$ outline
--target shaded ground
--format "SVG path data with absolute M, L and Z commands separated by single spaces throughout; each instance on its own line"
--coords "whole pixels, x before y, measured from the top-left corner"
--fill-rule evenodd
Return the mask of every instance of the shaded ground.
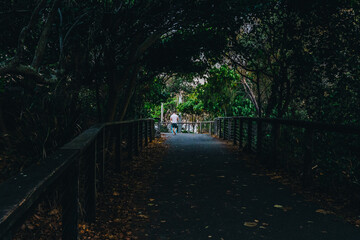
M 360 239 L 360 230 L 313 203 L 305 200 L 298 194 L 290 191 L 289 187 L 274 181 L 278 176 L 256 172 L 245 166 L 246 161 L 240 160 L 236 154 L 223 142 L 205 135 L 187 134 L 179 134 L 175 136 L 167 135 L 168 139 L 163 145 L 164 138 L 156 141 L 143 150 L 140 156 L 129 162 L 123 162 L 122 173 L 115 173 L 110 165 L 107 169 L 106 179 L 107 185 L 104 193 L 99 194 L 98 198 L 96 223 L 92 224 L 80 223 L 80 239 L 148 239 L 161 240 L 165 239 L 186 240 L 216 239 L 220 240 L 239 239 L 330 239 Z M 15 239 L 59 239 L 61 235 L 61 225 L 59 224 L 61 213 L 55 202 L 42 204 L 22 227 Z
M 317 206 L 316 204 L 305 201 L 302 197 L 278 183 L 269 180 L 268 176 L 260 176 L 244 166 L 244 161 L 239 161 L 233 153 L 227 149 L 224 143 L 205 135 L 183 134 L 169 137 L 167 142 L 170 146 L 169 152 L 162 163 L 162 167 L 158 174 L 159 177 L 148 196 L 147 209 L 151 225 L 147 227 L 147 233 L 141 238 L 146 239 L 225 239 L 317 239 L 360 239 L 360 230 Z
M 146 212 L 144 200 L 156 176 L 154 174 L 155 170 L 159 165 L 167 149 L 167 145 L 163 144 L 165 137 L 154 141 L 141 151 L 139 156 L 135 157 L 132 161 L 122 161 L 122 171 L 119 173 L 113 170 L 112 162 L 107 161 L 106 176 L 105 183 L 106 181 L 105 191 L 98 194 L 96 216 L 96 223 L 90 224 L 81 221 L 79 224 L 79 234 L 80 239 L 123 239 L 128 240 L 138 239 L 138 235 L 144 235 L 145 227 L 149 225 L 149 218 Z M 61 207 L 59 207 L 59 197 L 56 192 L 37 207 L 34 212 L 21 227 L 14 239 L 38 240 L 61 239 Z

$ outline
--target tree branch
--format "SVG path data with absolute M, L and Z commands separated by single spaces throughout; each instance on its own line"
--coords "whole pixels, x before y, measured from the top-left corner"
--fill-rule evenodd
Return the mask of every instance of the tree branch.
M 41 35 L 36 48 L 34 57 L 31 65 L 35 70 L 39 70 L 38 69 L 43 58 L 43 57 L 48 39 L 53 21 L 59 4 L 60 4 L 60 0 L 55 0 L 49 13 L 48 17 Z
M 28 33 L 30 30 L 35 24 L 36 17 L 39 13 L 41 9 L 42 9 L 46 2 L 46 0 L 41 0 L 37 6 L 32 13 L 29 22 L 21 31 L 19 35 L 17 51 L 13 61 L 14 64 L 18 64 L 20 61 L 22 57 L 25 46 L 25 39 L 28 34 Z
M 42 75 L 38 73 L 35 69 L 30 66 L 20 65 L 15 65 L 11 64 L 4 67 L 0 68 L 0 76 L 3 76 L 7 74 L 15 74 L 32 77 L 33 78 L 35 79 L 37 83 L 45 84 L 49 84 Z

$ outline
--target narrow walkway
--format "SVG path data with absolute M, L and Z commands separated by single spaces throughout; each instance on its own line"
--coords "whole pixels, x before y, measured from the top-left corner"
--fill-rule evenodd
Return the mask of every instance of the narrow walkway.
M 163 161 L 157 180 L 149 196 L 148 205 L 148 211 L 151 225 L 147 239 L 196 240 L 208 239 L 227 240 L 271 239 L 278 240 L 318 240 L 322 239 L 331 240 L 360 240 L 360 230 L 344 222 L 333 215 L 324 215 L 315 211 L 319 208 L 312 203 L 306 202 L 299 196 L 291 192 L 280 184 L 272 182 L 266 177 L 252 175 L 251 171 L 229 151 L 223 143 L 206 135 L 179 134 L 175 136 L 169 135 L 167 142 L 170 146 L 169 152 Z

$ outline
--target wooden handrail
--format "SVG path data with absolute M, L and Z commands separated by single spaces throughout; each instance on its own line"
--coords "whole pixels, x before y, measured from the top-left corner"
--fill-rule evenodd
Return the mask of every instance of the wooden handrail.
M 215 120 L 218 119 L 231 119 L 235 118 L 239 119 L 256 121 L 260 121 L 268 123 L 276 123 L 290 126 L 308 128 L 312 128 L 325 131 L 338 132 L 354 134 L 360 134 L 360 128 L 358 127 L 351 126 L 339 124 L 333 124 L 317 122 L 314 122 L 302 120 L 276 119 L 278 118 L 264 118 L 246 117 L 242 117 L 236 116 L 238 117 L 223 117 L 215 118 Z
M 177 124 L 201 124 L 199 123 L 203 124 L 206 123 L 204 124 L 209 124 L 215 122 L 213 121 L 200 121 L 198 122 L 177 122 Z M 169 121 L 165 121 L 161 123 L 165 124 L 171 124 L 171 122 Z
M 138 128 L 137 135 L 137 142 L 131 141 L 127 138 L 123 138 L 128 146 L 129 158 L 134 149 L 141 149 L 145 141 L 145 145 L 154 139 L 154 119 L 141 119 L 138 120 L 98 124 L 91 127 L 45 159 L 38 165 L 34 165 L 17 175 L 0 184 L 0 239 L 5 240 L 12 239 L 12 235 L 25 220 L 27 213 L 42 199 L 43 195 L 51 191 L 52 185 L 62 183 L 63 198 L 62 201 L 63 214 L 62 218 L 63 224 L 63 239 L 69 240 L 78 239 L 78 220 L 79 216 L 78 212 L 79 166 L 79 161 L 82 157 L 88 161 L 89 170 L 85 173 L 87 189 L 85 193 L 87 199 L 85 220 L 89 222 L 95 221 L 96 187 L 97 178 L 96 169 L 96 164 L 100 165 L 99 181 L 104 181 L 103 166 L 104 162 L 105 134 L 105 129 L 111 129 L 117 143 L 116 147 L 118 151 L 122 147 L 118 140 L 124 136 L 121 132 L 116 130 L 130 124 L 133 127 L 125 129 L 132 133 L 136 125 Z M 119 154 L 115 160 L 121 162 Z M 146 134 L 140 134 L 140 132 L 146 132 Z M 132 134 L 128 135 L 132 138 Z
M 309 185 L 312 181 L 312 175 L 315 159 L 314 149 L 315 141 L 315 134 L 331 133 L 344 134 L 341 136 L 357 136 L 358 142 L 360 137 L 360 128 L 346 125 L 323 123 L 299 120 L 295 120 L 247 117 L 238 116 L 234 117 L 219 117 L 214 119 L 215 123 L 214 125 L 218 128 L 215 132 L 219 138 L 223 138 L 227 140 L 232 140 L 235 146 L 237 143 L 241 149 L 243 148 L 248 151 L 256 152 L 259 156 L 263 156 L 263 152 L 265 132 L 267 132 L 268 140 L 267 144 L 271 151 L 269 156 L 265 158 L 262 157 L 263 160 L 277 166 L 280 153 L 279 139 L 281 138 L 281 129 L 286 126 L 287 127 L 300 128 L 303 137 L 296 136 L 298 142 L 302 139 L 303 158 L 302 175 L 304 185 Z M 265 127 L 270 126 L 271 131 Z M 233 127 L 232 131 L 229 130 Z M 269 144 L 269 138 L 271 141 Z

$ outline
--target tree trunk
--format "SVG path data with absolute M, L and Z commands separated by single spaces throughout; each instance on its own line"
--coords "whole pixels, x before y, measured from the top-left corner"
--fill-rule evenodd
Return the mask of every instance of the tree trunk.
M 114 121 L 116 114 L 117 106 L 119 102 L 119 94 L 124 83 L 128 80 L 128 86 L 120 115 L 120 120 L 124 119 L 129 104 L 135 90 L 136 82 L 137 75 L 140 69 L 138 61 L 145 51 L 150 47 L 161 37 L 162 33 L 154 33 L 147 37 L 142 43 L 137 45 L 132 52 L 128 60 L 128 64 L 123 73 L 122 81 L 119 83 L 115 77 L 113 80 L 113 86 L 114 87 L 110 86 L 109 95 L 109 100 L 107 106 L 107 114 L 106 121 Z M 135 38 L 135 45 L 141 37 L 141 34 Z
M 40 11 L 45 5 L 46 4 L 46 0 L 41 0 L 32 13 L 29 22 L 21 31 L 19 35 L 17 50 L 16 54 L 14 58 L 13 64 L 16 65 L 20 63 L 23 55 L 23 52 L 25 48 L 25 40 L 29 32 L 34 26 L 36 22 L 36 18 Z
M 137 75 L 140 69 L 140 67 L 138 66 L 134 66 L 132 74 L 130 80 L 129 79 L 129 84 L 127 88 L 126 93 L 121 111 L 120 116 L 120 120 L 121 122 L 124 118 L 131 99 L 134 93 L 136 85 Z
M 44 55 L 49 36 L 54 18 L 58 7 L 60 3 L 60 1 L 59 0 L 55 0 L 53 4 L 50 12 L 48 17 L 41 35 L 37 46 L 36 48 L 34 57 L 31 66 L 37 70 L 38 70 L 39 67 Z
M 256 73 L 256 76 L 257 80 L 256 78 L 257 91 L 257 95 L 258 111 L 258 117 L 261 118 L 262 116 L 262 102 L 261 98 L 260 81 L 260 76 L 259 78 L 260 74 L 258 70 Z

